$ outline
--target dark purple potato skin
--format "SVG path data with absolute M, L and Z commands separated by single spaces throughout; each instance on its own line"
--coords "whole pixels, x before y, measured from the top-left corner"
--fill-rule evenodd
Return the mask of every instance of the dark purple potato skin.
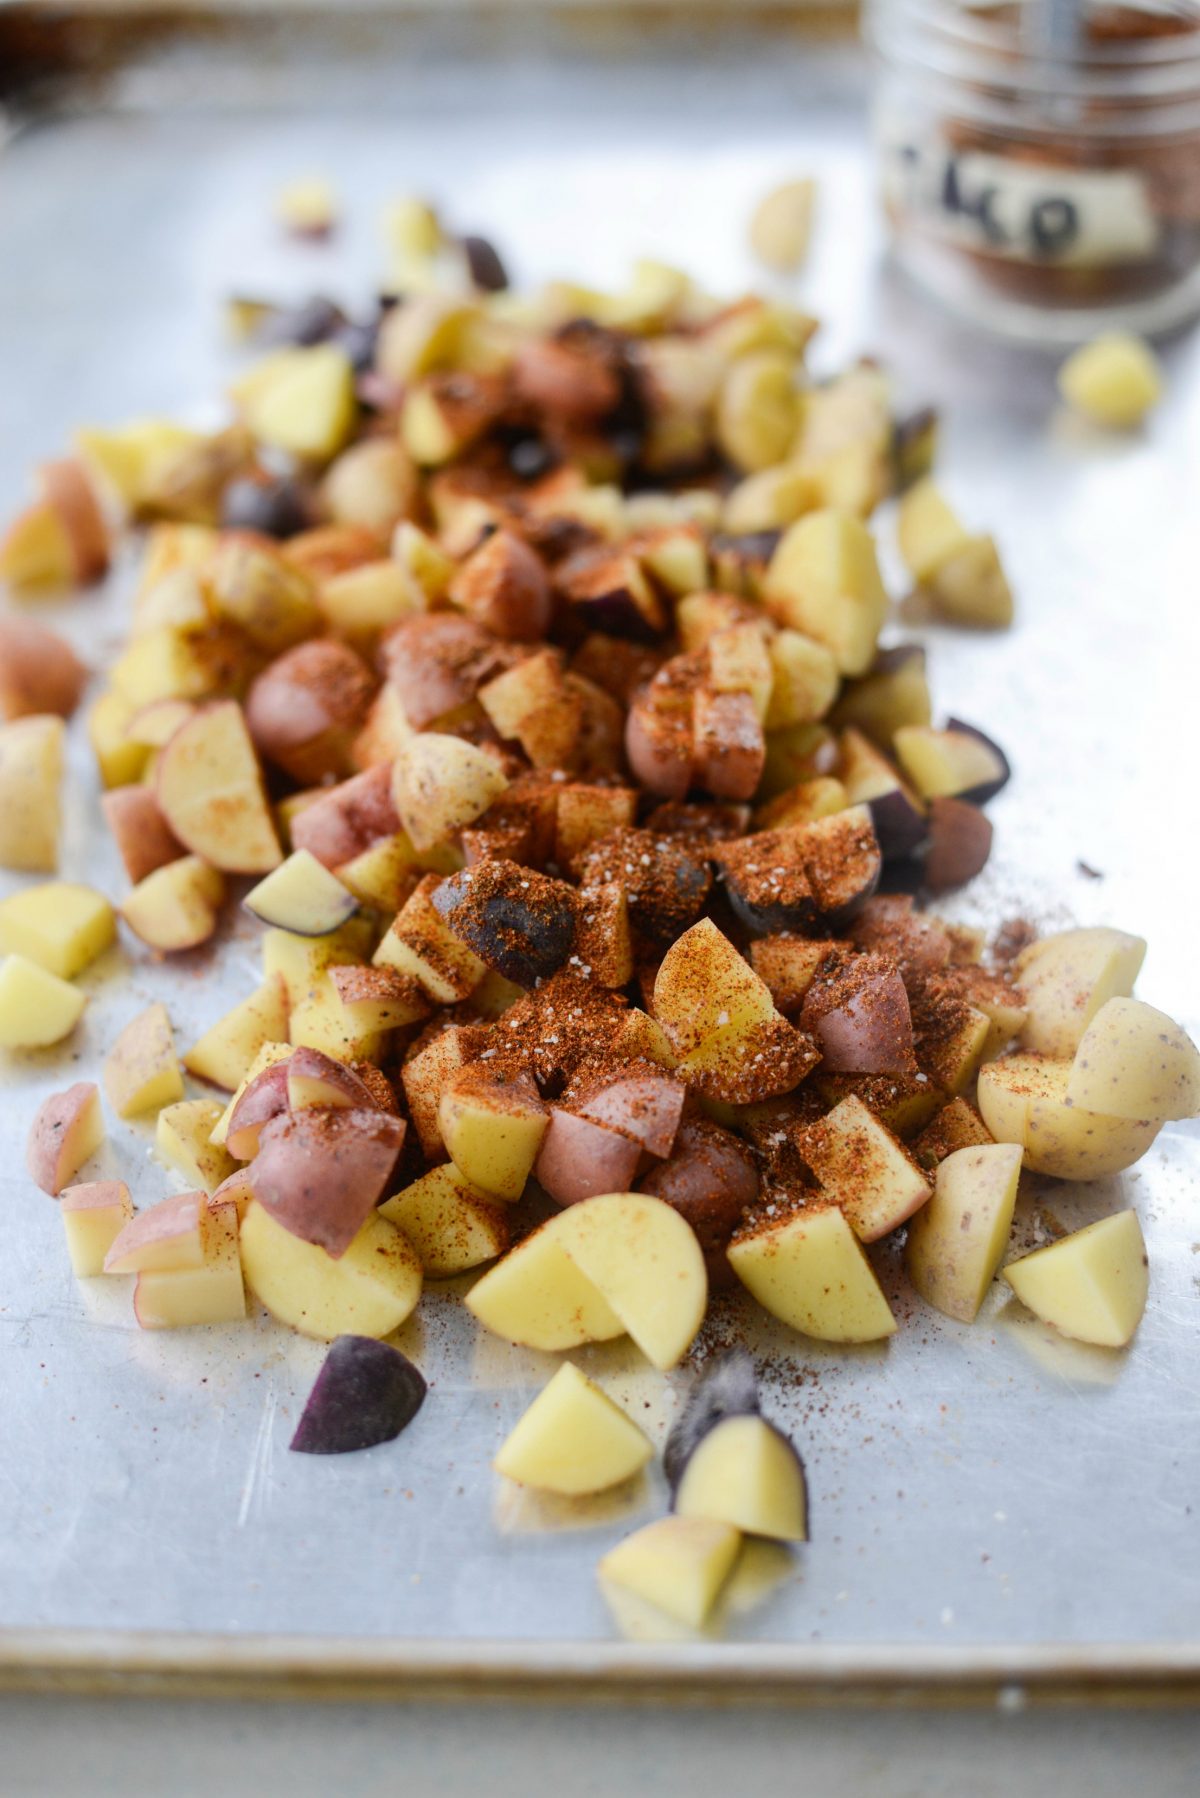
M 329 340 L 345 322 L 345 316 L 341 308 L 328 297 L 316 295 L 294 307 L 283 308 L 272 320 L 268 330 L 269 340 L 275 344 L 309 347 Z
M 996 742 L 979 728 L 956 718 L 949 718 L 944 728 L 974 737 L 995 755 L 999 764 L 999 771 L 993 779 L 984 782 L 953 796 L 976 806 L 984 805 L 1007 785 L 1012 775 L 1011 765 L 1005 753 Z
M 502 259 L 491 241 L 480 235 L 465 235 L 461 240 L 471 279 L 477 289 L 489 293 L 505 291 L 510 286 L 508 274 Z
M 927 840 L 929 828 L 927 819 L 923 812 L 909 800 L 899 784 L 890 791 L 866 801 L 884 861 L 902 859 L 917 853 Z
M 523 896 L 518 880 L 530 877 L 516 864 L 510 864 L 516 878 L 508 891 L 493 891 L 480 906 L 474 898 L 466 905 L 473 869 L 448 878 L 432 893 L 433 906 L 462 940 L 493 970 L 519 985 L 532 989 L 538 980 L 554 973 L 570 955 L 575 939 L 576 916 L 572 888 L 537 877 L 538 904 L 530 904 Z M 542 903 L 550 892 L 558 904 Z M 485 862 L 481 866 L 489 871 L 499 865 Z
M 361 374 L 373 368 L 378 340 L 379 320 L 346 322 L 336 333 L 334 341 L 348 356 L 355 374 Z
M 727 1417 L 760 1413 L 760 1406 L 757 1379 L 752 1358 L 746 1350 L 738 1349 L 723 1355 L 700 1375 L 668 1436 L 664 1450 L 664 1470 L 673 1496 L 693 1451 L 713 1428 Z
M 261 481 L 240 477 L 230 482 L 222 493 L 220 523 L 224 529 L 254 531 L 277 539 L 286 539 L 308 528 L 312 521 L 306 494 L 293 480 L 286 478 Z
M 918 662 L 923 669 L 927 660 L 924 646 L 916 643 L 906 643 L 878 651 L 874 661 L 867 671 L 866 678 L 876 675 L 894 673 L 911 662 Z
M 742 895 L 732 874 L 726 874 L 725 889 L 732 910 L 740 922 L 755 935 L 768 935 L 792 932 L 804 935 L 819 936 L 826 934 L 824 919 L 811 893 L 795 904 L 773 903 L 769 905 L 754 905 Z
M 958 798 L 939 798 L 931 801 L 929 847 L 924 866 L 926 886 L 934 895 L 950 891 L 965 884 L 982 870 L 990 856 L 993 836 L 991 823 L 979 809 Z
M 662 633 L 654 628 L 628 592 L 620 588 L 615 588 L 607 592 L 571 601 L 572 610 L 577 613 L 588 629 L 646 644 L 654 644 Z
M 333 1342 L 315 1382 L 289 1446 L 292 1451 L 305 1454 L 332 1455 L 359 1451 L 395 1439 L 417 1414 L 426 1398 L 427 1384 L 417 1367 L 394 1347 L 372 1338 L 344 1334 Z

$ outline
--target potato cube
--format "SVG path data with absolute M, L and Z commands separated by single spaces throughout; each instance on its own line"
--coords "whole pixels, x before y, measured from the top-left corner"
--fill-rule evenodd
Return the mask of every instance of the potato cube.
M 236 1164 L 222 1146 L 212 1142 L 212 1133 L 223 1115 L 223 1107 L 214 1100 L 184 1100 L 167 1106 L 158 1112 L 154 1147 L 161 1160 L 199 1187 L 210 1193 L 235 1170 Z
M 943 565 L 963 550 L 970 541 L 968 532 L 932 480 L 927 477 L 910 488 L 900 502 L 897 528 L 901 554 L 914 580 L 923 585 L 929 582 Z
M 656 974 L 653 997 L 654 1018 L 664 1027 L 675 1049 L 686 1056 L 719 1031 L 750 1031 L 756 1024 L 772 1022 L 777 1013 L 766 985 L 711 920 L 702 919 L 681 935 L 668 951 Z
M 549 1123 L 549 1112 L 529 1075 L 509 1079 L 491 1070 L 485 1062 L 464 1068 L 451 1080 L 440 1097 L 438 1116 L 441 1136 L 454 1163 L 466 1178 L 488 1193 L 513 1201 L 520 1198 Z
M 981 804 L 985 793 L 1003 783 L 1001 766 L 996 751 L 984 740 L 968 731 L 953 729 L 940 730 L 918 726 L 903 726 L 895 732 L 894 747 L 904 772 L 922 798 L 980 795 Z
M 442 1093 L 453 1077 L 483 1047 L 482 1034 L 460 1025 L 451 1025 L 425 1042 L 406 1060 L 402 1070 L 402 1080 L 409 1110 L 427 1160 L 436 1161 L 445 1155 L 438 1115 Z
M 64 721 L 56 715 L 31 715 L 0 726 L 0 866 L 29 872 L 52 872 L 57 868 L 60 819 L 60 786 L 62 777 L 65 735 Z
M 357 912 L 358 901 L 345 885 L 305 848 L 296 851 L 255 886 L 242 901 L 249 911 L 267 925 L 305 936 L 323 936 L 338 928 Z
M 43 1191 L 55 1196 L 72 1181 L 79 1168 L 104 1143 L 105 1129 L 97 1086 L 90 1082 L 78 1082 L 66 1090 L 49 1095 L 38 1108 L 30 1128 L 26 1152 L 27 1170 Z
M 22 890 L 0 905 L 0 952 L 19 952 L 61 978 L 68 979 L 79 973 L 108 948 L 115 939 L 115 920 L 111 906 L 105 897 L 88 886 L 57 882 Z
M 103 1274 L 105 1258 L 124 1225 L 132 1219 L 134 1210 L 128 1187 L 122 1181 L 100 1181 L 67 1187 L 60 1195 L 60 1207 L 72 1269 L 77 1278 L 91 1278 Z
M 0 1046 L 11 1048 L 43 1047 L 60 1041 L 75 1028 L 87 1002 L 86 995 L 20 954 L 11 954 L 0 965 Z
M 738 1556 L 741 1540 L 739 1532 L 729 1524 L 696 1518 L 670 1516 L 649 1524 L 621 1542 L 600 1561 L 598 1571 L 601 1579 L 628 1590 L 676 1620 L 696 1629 L 703 1625 Z
M 134 708 L 121 694 L 111 689 L 101 693 L 88 714 L 87 727 L 89 739 L 98 764 L 102 783 L 107 788 L 119 788 L 133 783 L 141 779 L 148 757 L 146 746 L 129 738 L 128 729 L 134 714 Z
M 104 1084 L 107 1097 L 119 1117 L 128 1118 L 151 1110 L 155 1111 L 184 1098 L 184 1084 L 175 1050 L 170 1019 L 162 1003 L 154 1003 L 130 1021 L 118 1035 L 105 1061 Z
M 797 1141 L 798 1153 L 816 1177 L 824 1192 L 838 1203 L 860 1241 L 875 1241 L 908 1220 L 930 1197 L 930 1185 L 903 1146 L 856 1095 L 851 1095 L 833 1107 L 824 1117 L 804 1131 Z
M 908 1271 L 916 1289 L 929 1304 L 961 1322 L 973 1322 L 1001 1262 L 1009 1240 L 1022 1161 L 1021 1147 L 1004 1142 L 961 1148 L 943 1159 L 938 1168 L 933 1196 L 910 1223 L 906 1254 Z
M 675 1493 L 673 1508 L 677 1515 L 727 1523 L 748 1534 L 781 1541 L 804 1541 L 807 1537 L 807 1485 L 802 1462 L 788 1438 L 760 1415 L 727 1415 L 705 1434 L 689 1455 Z
M 557 1237 L 557 1217 L 525 1239 L 482 1276 L 465 1298 L 466 1308 L 488 1329 L 505 1340 L 543 1351 L 570 1349 L 588 1342 L 610 1340 L 624 1334 L 624 1325 L 609 1303 L 573 1261 Z
M 985 533 L 969 536 L 954 553 L 940 564 L 929 580 L 928 591 L 938 612 L 954 622 L 990 629 L 1005 629 L 1013 622 L 1014 612 L 1013 596 L 993 537 Z
M 1195 1116 L 1200 1110 L 1200 1053 L 1181 1027 L 1158 1009 L 1131 997 L 1111 997 L 1088 1023 L 1076 1050 L 1066 1087 L 1066 1103 L 1092 1110 L 1110 1118 L 1176 1120 Z
M 302 936 L 277 928 L 270 928 L 263 934 L 262 947 L 263 972 L 265 981 L 277 974 L 283 978 L 289 1003 L 293 1008 L 308 997 L 330 966 L 360 963 L 370 943 L 370 926 L 368 920 L 355 918 L 336 931 L 317 937 Z
M 289 1010 L 286 987 L 282 975 L 275 974 L 215 1023 L 184 1056 L 184 1066 L 195 1076 L 231 1091 L 238 1087 L 264 1044 L 281 1040 L 288 1032 Z
M 1058 384 L 1062 396 L 1073 408 L 1101 425 L 1117 428 L 1134 428 L 1160 400 L 1163 387 L 1162 367 L 1152 349 L 1142 339 L 1125 332 L 1106 333 L 1072 353 L 1059 371 Z
M 828 647 L 842 675 L 862 675 L 870 665 L 889 602 L 879 574 L 873 537 L 859 518 L 828 508 L 801 517 L 783 536 L 768 566 L 765 585 L 766 602 L 780 621 Z
M 1089 1022 L 1110 998 L 1130 996 L 1146 952 L 1146 940 L 1111 928 L 1099 927 L 1058 932 L 1034 943 L 1017 957 L 1012 967 L 1028 1013 L 1019 1035 L 1022 1048 L 1051 1058 L 1064 1059 L 1072 1057 Z
M 1129 1209 L 1100 1220 L 1014 1262 L 1003 1270 L 1003 1276 L 1019 1299 L 1041 1319 L 1078 1340 L 1109 1347 L 1122 1348 L 1132 1339 L 1144 1312 L 1148 1290 L 1148 1264 L 1144 1239 L 1136 1212 Z
M 203 1192 L 191 1191 L 174 1195 L 134 1215 L 114 1240 L 105 1258 L 104 1273 L 119 1274 L 199 1268 L 203 1265 L 206 1240 L 218 1221 Z
M 329 969 L 329 979 L 336 993 L 352 1033 L 381 1034 L 428 1018 L 430 1005 L 417 983 L 390 966 L 368 967 L 335 965 Z
M 435 1167 L 379 1207 L 380 1214 L 401 1229 L 416 1250 L 427 1278 L 448 1278 L 495 1259 L 509 1248 L 510 1228 L 504 1207 L 467 1181 L 451 1163 Z
M 526 1486 L 570 1496 L 599 1493 L 630 1478 L 652 1458 L 653 1447 L 647 1435 L 596 1385 L 569 1362 L 563 1364 L 514 1426 L 495 1458 L 496 1471 Z
M 808 254 L 817 184 L 810 178 L 800 178 L 783 183 L 774 188 L 760 200 L 752 215 L 749 233 L 751 247 L 758 258 L 771 269 L 784 274 L 795 273 L 803 264 Z
M 420 1260 L 404 1235 L 384 1218 L 372 1213 L 342 1256 L 335 1260 L 320 1248 L 289 1233 L 256 1202 L 251 1202 L 243 1217 L 239 1245 L 246 1285 L 276 1318 L 306 1336 L 329 1341 L 344 1333 L 384 1338 L 404 1324 L 420 1298 L 422 1279 Z
M 184 951 L 198 946 L 214 934 L 225 891 L 223 876 L 198 856 L 185 856 L 153 871 L 135 886 L 119 907 L 121 917 L 140 939 L 151 947 L 166 953 Z
M 329 461 L 351 436 L 357 416 L 353 368 L 345 352 L 334 344 L 319 345 L 279 352 L 256 371 L 262 378 L 255 389 L 243 397 L 242 410 L 246 426 L 260 442 L 308 461 Z
M 841 1209 L 827 1201 L 810 1203 L 780 1217 L 762 1217 L 731 1243 L 727 1256 L 736 1275 L 763 1307 L 792 1327 L 819 1340 L 854 1342 L 876 1341 L 895 1333 L 896 1321 L 861 1246 Z
M 167 1270 L 145 1270 L 138 1273 L 134 1294 L 134 1314 L 141 1329 L 171 1329 L 241 1321 L 246 1315 L 245 1291 L 238 1246 L 238 1208 L 232 1203 L 209 1207 L 210 1226 L 203 1239 L 203 1261 L 199 1267 Z
M 406 901 L 377 948 L 373 962 L 378 966 L 392 966 L 416 981 L 436 1003 L 451 1004 L 470 995 L 486 973 L 485 963 L 454 934 L 432 903 L 432 895 L 441 883 L 437 875 L 426 876 Z
M 817 720 L 825 716 L 837 696 L 839 684 L 837 665 L 829 648 L 798 631 L 784 628 L 777 632 L 767 643 L 771 669 L 772 683 L 764 723 L 767 729 L 772 730 Z
M 760 626 L 754 623 L 736 623 L 712 633 L 707 643 L 709 684 L 714 693 L 744 693 L 750 696 L 758 722 L 764 723 L 773 689 L 774 665 Z
M 762 349 L 739 357 L 731 363 L 718 394 L 716 414 L 716 437 L 722 452 L 746 474 L 771 467 L 784 459 L 795 435 L 800 405 L 796 381 L 796 359 L 782 350 Z
M 1160 1119 L 1129 1119 L 1096 1113 L 1070 1101 L 1068 1090 L 1073 1064 L 1017 1052 L 985 1065 L 980 1071 L 977 1100 L 985 1124 L 997 1141 L 1024 1145 L 1026 1167 L 1032 1171 L 1070 1180 L 1091 1180 L 1118 1172 L 1134 1164 L 1150 1146 L 1160 1129 Z
M 355 1017 L 342 1001 L 329 973 L 320 975 L 309 992 L 292 1008 L 288 1022 L 288 1036 L 293 1046 L 317 1049 L 339 1061 L 376 1061 L 384 1049 L 384 1036 L 379 1030 Z
M 672 1206 L 649 1195 L 628 1192 L 599 1195 L 568 1206 L 548 1227 L 590 1285 L 600 1292 L 642 1352 L 661 1371 L 676 1365 L 689 1348 L 704 1319 L 709 1289 L 704 1257 L 692 1228 Z
M 29 592 L 69 585 L 75 580 L 75 560 L 69 535 L 58 509 L 48 499 L 27 506 L 14 520 L 0 538 L 0 578 L 17 592 Z

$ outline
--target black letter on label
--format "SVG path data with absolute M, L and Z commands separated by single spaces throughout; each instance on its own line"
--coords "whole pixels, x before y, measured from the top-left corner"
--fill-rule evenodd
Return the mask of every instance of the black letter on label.
M 1000 189 L 991 184 L 982 190 L 976 204 L 977 217 L 985 235 L 992 244 L 1002 245 L 1008 242 L 1008 235 L 1000 221 L 993 212 L 993 206 L 1000 196 Z
M 1038 202 L 1032 210 L 1030 224 L 1034 248 L 1042 254 L 1050 255 L 1061 253 L 1072 244 L 1078 233 L 1079 224 L 1078 209 L 1070 199 L 1063 197 L 1051 197 Z

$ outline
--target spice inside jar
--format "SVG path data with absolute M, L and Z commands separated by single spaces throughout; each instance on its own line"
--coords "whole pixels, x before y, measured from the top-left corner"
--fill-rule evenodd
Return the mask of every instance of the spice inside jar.
M 866 24 L 876 57 L 875 129 L 882 193 L 899 261 L 926 289 L 982 322 L 1024 337 L 1071 342 L 1115 326 L 1149 333 L 1169 329 L 1200 313 L 1200 3 L 1196 0 L 1148 0 L 1129 6 L 1087 4 L 1087 0 L 1016 0 L 1000 5 L 928 0 L 872 0 Z

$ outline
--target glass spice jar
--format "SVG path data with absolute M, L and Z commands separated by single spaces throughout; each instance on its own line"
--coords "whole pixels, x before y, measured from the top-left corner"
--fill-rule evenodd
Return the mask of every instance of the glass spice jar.
M 865 25 L 876 63 L 874 122 L 883 197 L 899 262 L 922 286 L 961 312 L 1007 334 L 1054 343 L 1080 341 L 1103 329 L 1123 328 L 1149 334 L 1170 330 L 1200 313 L 1200 0 L 1145 0 L 1124 6 L 1070 0 L 868 0 Z

